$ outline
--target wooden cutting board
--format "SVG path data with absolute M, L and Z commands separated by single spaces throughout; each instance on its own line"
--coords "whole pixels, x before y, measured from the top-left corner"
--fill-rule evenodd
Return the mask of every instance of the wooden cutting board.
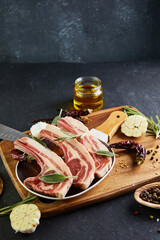
M 49 202 L 43 202 L 37 197 L 36 203 L 39 208 L 41 212 L 43 217 L 48 217 L 54 215 L 62 214 L 83 207 L 113 198 L 132 191 L 138 187 L 144 184 L 159 180 L 160 170 L 160 148 L 156 149 L 157 153 L 154 158 L 159 160 L 154 163 L 153 160 L 150 160 L 151 154 L 146 156 L 145 162 L 141 166 L 136 166 L 134 162 L 135 160 L 135 153 L 129 153 L 125 150 L 114 150 L 119 155 L 116 159 L 115 165 L 109 175 L 97 186 L 91 190 L 84 194 L 78 197 L 72 199 Z M 17 162 L 10 157 L 10 152 L 13 148 L 13 143 L 9 141 L 3 140 L 0 145 L 1 156 L 6 169 L 11 179 L 22 199 L 26 197 L 28 193 L 18 181 L 15 174 L 15 167 Z M 147 150 L 155 150 L 156 145 L 160 145 L 160 139 L 156 139 L 152 136 L 148 136 L 144 135 L 138 138 L 128 138 L 122 134 L 119 130 L 113 137 L 109 144 L 120 141 L 125 140 L 130 140 L 138 142 L 145 146 Z M 94 112 L 89 115 L 90 121 L 87 125 L 90 129 L 97 126 L 101 124 L 107 119 L 111 112 L 118 110 L 122 111 L 122 107 L 116 107 L 112 108 L 103 110 L 96 112 Z

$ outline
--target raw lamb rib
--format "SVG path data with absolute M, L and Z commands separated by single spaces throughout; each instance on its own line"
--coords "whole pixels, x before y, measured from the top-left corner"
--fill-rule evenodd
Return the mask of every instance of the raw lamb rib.
M 86 189 L 90 185 L 94 178 L 95 166 L 95 164 L 92 158 L 84 146 L 75 139 L 72 139 L 66 140 L 62 142 L 58 141 L 53 141 L 55 140 L 55 136 L 60 137 L 69 137 L 57 127 L 53 125 L 49 124 L 47 124 L 45 128 L 46 129 L 41 130 L 39 134 L 42 137 L 52 141 L 60 146 L 61 149 L 63 150 L 65 162 L 67 164 L 70 169 L 73 176 L 77 176 L 77 178 L 73 180 L 73 185 L 80 187 L 82 189 Z
M 53 183 L 55 184 L 49 183 L 45 183 L 38 178 L 39 176 L 57 173 L 66 176 L 72 176 L 70 170 L 61 157 L 60 158 L 57 154 L 41 145 L 41 144 L 32 139 L 27 137 L 22 137 L 24 138 L 19 139 L 14 142 L 14 147 L 19 150 L 33 156 L 37 161 L 37 162 L 41 168 L 41 171 L 39 175 L 35 177 L 28 177 L 28 178 L 24 180 L 24 184 L 29 188 L 39 193 L 50 196 L 55 196 L 59 198 L 64 198 L 72 184 L 73 180 L 72 178 L 68 178 L 63 181 L 64 182 L 58 183 Z
M 80 135 L 80 134 L 84 134 L 84 136 L 83 137 L 78 139 L 78 141 L 82 143 L 89 152 L 93 159 L 94 159 L 95 163 L 96 170 L 95 171 L 96 176 L 100 178 L 110 169 L 112 162 L 112 161 L 111 157 L 101 156 L 96 154 L 95 152 L 99 150 L 102 150 L 109 151 L 107 147 L 99 141 L 96 137 L 92 136 L 87 127 L 81 122 L 71 117 L 66 117 L 58 120 L 58 126 L 62 129 L 69 132 Z

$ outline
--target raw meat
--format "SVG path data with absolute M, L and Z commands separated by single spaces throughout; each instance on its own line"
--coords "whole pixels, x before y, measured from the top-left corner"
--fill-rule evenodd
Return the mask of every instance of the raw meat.
M 109 151 L 107 147 L 99 141 L 96 137 L 92 136 L 87 127 L 81 122 L 71 117 L 66 117 L 58 120 L 58 126 L 62 129 L 69 132 L 80 135 L 83 134 L 85 135 L 83 137 L 78 139 L 79 142 L 82 143 L 89 152 L 93 159 L 94 159 L 95 163 L 96 170 L 95 171 L 96 176 L 100 178 L 105 175 L 106 172 L 110 169 L 112 162 L 112 161 L 111 157 L 101 156 L 96 154 L 95 152 L 99 150 L 102 150 Z
M 37 162 L 41 168 L 41 171 L 39 175 L 35 177 L 30 177 L 24 180 L 24 184 L 29 188 L 39 193 L 50 196 L 55 196 L 59 198 L 64 198 L 72 184 L 73 180 L 73 178 L 68 178 L 63 181 L 64 182 L 58 183 L 53 183 L 55 184 L 49 183 L 45 183 L 37 178 L 40 176 L 57 173 L 66 176 L 72 176 L 70 170 L 61 157 L 60 158 L 57 154 L 41 145 L 41 144 L 32 139 L 27 137 L 22 137 L 24 138 L 19 139 L 14 142 L 14 147 L 19 150 L 33 156 L 37 161 Z
M 60 137 L 69 137 L 57 127 L 53 125 L 47 124 L 46 128 L 40 131 L 40 133 L 39 133 L 41 137 L 46 138 L 54 142 L 59 145 L 62 150 L 63 150 L 65 162 L 68 166 L 70 169 L 73 176 L 77 176 L 77 178 L 73 180 L 73 185 L 80 187 L 82 189 L 86 189 L 90 185 L 94 178 L 95 166 L 95 164 L 92 158 L 84 146 L 75 139 L 72 139 L 66 140 L 62 142 L 58 141 L 53 141 L 55 140 L 55 136 Z

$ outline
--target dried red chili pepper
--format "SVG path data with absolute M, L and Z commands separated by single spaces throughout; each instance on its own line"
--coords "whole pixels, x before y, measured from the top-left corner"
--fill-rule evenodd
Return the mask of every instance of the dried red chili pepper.
M 82 120 L 81 116 L 85 116 L 89 114 L 91 112 L 87 109 L 83 109 L 81 110 L 62 110 L 61 117 L 70 116 L 82 122 L 83 122 L 83 118 Z
M 50 118 L 44 119 L 45 118 L 42 118 L 34 120 L 33 119 L 32 123 L 42 122 L 51 123 L 53 119 L 54 118 Z
M 123 141 L 121 142 L 115 143 L 110 145 L 111 148 L 121 149 L 125 149 L 132 152 L 136 152 L 136 164 L 139 165 L 143 163 L 145 159 L 146 155 L 146 150 L 144 146 L 138 143 L 131 141 Z
M 13 149 L 10 154 L 11 154 L 12 158 L 15 160 L 21 161 L 28 160 L 29 160 L 29 158 L 28 154 L 25 153 L 17 149 Z M 56 153 L 60 156 L 63 157 L 63 155 L 64 155 L 62 150 L 61 150 L 59 146 L 58 146 L 52 142 L 46 139 L 41 140 L 47 145 L 47 147 Z
M 69 116 L 73 117 L 77 117 L 84 116 L 88 114 L 89 114 L 89 110 L 88 109 L 85 109 L 81 110 L 62 110 L 61 118 L 62 117 Z
M 11 152 L 11 154 L 12 158 L 16 160 L 23 161 L 27 159 L 27 154 L 17 149 L 13 149 Z
M 89 114 L 91 112 L 87 109 L 82 109 L 84 110 L 62 110 L 61 117 L 70 116 L 78 120 L 83 122 L 83 118 L 82 120 L 81 116 L 85 116 Z M 41 119 L 33 120 L 32 123 L 35 123 L 40 121 L 50 123 L 52 122 L 53 118 L 49 118 L 47 119 Z

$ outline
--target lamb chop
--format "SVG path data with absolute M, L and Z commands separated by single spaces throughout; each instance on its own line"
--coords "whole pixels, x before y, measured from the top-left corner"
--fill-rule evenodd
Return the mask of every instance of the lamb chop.
M 54 143 L 58 144 L 61 149 L 63 150 L 65 162 L 70 169 L 70 170 L 73 176 L 77 176 L 77 178 L 73 180 L 73 185 L 81 188 L 82 189 L 86 189 L 90 185 L 94 178 L 95 166 L 95 164 L 92 158 L 89 153 L 83 145 L 75 139 L 71 139 L 63 141 L 56 141 L 56 137 L 69 137 L 65 133 L 61 131 L 61 129 L 55 126 L 47 123 L 45 129 L 41 130 L 39 134 L 42 137 L 54 142 Z
M 81 144 L 85 145 L 84 146 L 89 152 L 92 158 L 94 159 L 95 163 L 95 175 L 100 178 L 110 169 L 112 161 L 111 157 L 97 155 L 95 152 L 99 150 L 102 150 L 109 151 L 107 147 L 95 137 L 92 135 L 91 134 L 87 127 L 81 122 L 71 117 L 65 117 L 58 120 L 58 127 L 59 127 L 64 130 L 70 132 L 74 134 L 78 134 L 78 135 L 82 134 L 86 133 L 85 134 L 82 138 L 78 138 L 78 140 Z
M 39 193 L 50 196 L 55 196 L 59 198 L 64 198 L 72 184 L 73 180 L 72 178 L 66 178 L 63 182 L 57 183 L 46 183 L 40 180 L 39 177 L 42 176 L 56 173 L 61 174 L 65 176 L 72 176 L 70 170 L 61 157 L 60 158 L 57 154 L 50 150 L 46 148 L 36 141 L 28 137 L 24 137 L 20 139 L 19 139 L 14 142 L 14 147 L 19 150 L 34 157 L 39 165 L 41 169 L 41 171 L 38 176 L 34 177 L 29 177 L 24 180 L 24 184 L 29 188 Z

